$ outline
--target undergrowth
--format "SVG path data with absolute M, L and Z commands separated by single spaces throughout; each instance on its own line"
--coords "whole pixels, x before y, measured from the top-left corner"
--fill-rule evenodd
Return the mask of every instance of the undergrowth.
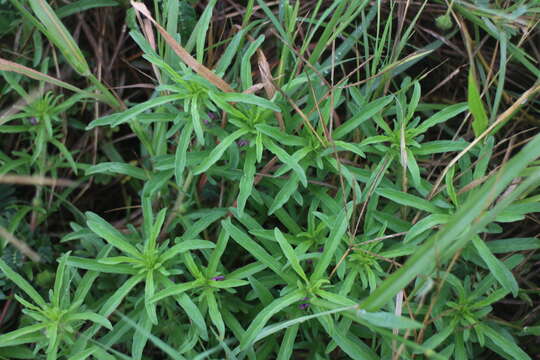
M 159 0 L 131 3 L 125 0 L 0 0 L 0 111 L 0 254 L 0 327 L 0 358 L 11 359 L 440 359 L 532 359 L 540 350 L 536 337 L 540 335 L 538 256 L 540 226 L 540 136 L 538 130 L 540 80 L 538 38 L 540 4 L 536 1 L 369 1 L 365 0 L 195 1 Z

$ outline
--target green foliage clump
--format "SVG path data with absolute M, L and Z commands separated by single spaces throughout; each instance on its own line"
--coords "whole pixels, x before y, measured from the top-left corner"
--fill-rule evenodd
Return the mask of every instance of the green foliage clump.
M 59 7 L 42 0 L 27 2 L 11 1 L 24 27 L 20 37 L 31 39 L 33 55 L 16 62 L 1 59 L 2 93 L 23 98 L 26 104 L 1 115 L 0 132 L 9 139 L 0 150 L 0 177 L 10 175 L 15 184 L 32 185 L 35 192 L 24 196 L 0 184 L 0 225 L 6 241 L 1 244 L 0 298 L 5 304 L 1 317 L 0 358 L 73 359 L 371 359 L 531 359 L 525 338 L 538 333 L 538 325 L 499 315 L 504 298 L 532 308 L 538 291 L 530 279 L 520 276 L 537 260 L 540 241 L 526 229 L 519 233 L 510 225 L 526 223 L 539 212 L 540 136 L 535 135 L 501 157 L 499 145 L 505 142 L 504 125 L 515 113 L 498 110 L 508 97 L 503 68 L 494 76 L 471 51 L 468 87 L 457 101 L 435 103 L 429 99 L 427 78 L 412 71 L 432 59 L 445 42 L 438 40 L 417 47 L 413 35 L 423 8 L 395 31 L 396 8 L 366 1 L 317 1 L 307 14 L 300 1 L 280 1 L 278 8 L 263 0 L 242 2 L 241 25 L 217 40 L 214 36 L 223 25 L 212 17 L 233 18 L 217 0 L 199 6 L 186 1 L 153 1 L 153 15 L 140 3 L 81 0 Z M 93 75 L 93 65 L 63 22 L 74 13 L 115 8 L 123 9 L 130 38 L 142 55 L 137 70 L 152 79 L 145 97 L 121 99 L 100 76 Z M 538 78 L 538 73 L 517 44 L 510 43 L 512 23 L 523 25 L 523 8 L 539 9 L 523 0 L 520 5 L 494 9 L 483 3 L 452 2 L 452 8 L 475 27 L 475 35 L 491 36 L 500 44 L 501 64 L 511 60 Z M 77 87 L 54 77 L 52 60 L 74 70 Z M 451 40 L 455 33 L 449 14 L 438 17 L 435 25 Z M 540 88 L 537 84 L 516 96 L 522 109 Z M 37 256 L 42 262 L 31 262 L 23 257 Z M 14 315 L 14 306 L 22 308 L 22 316 Z M 104 209 L 124 214 L 119 219 Z

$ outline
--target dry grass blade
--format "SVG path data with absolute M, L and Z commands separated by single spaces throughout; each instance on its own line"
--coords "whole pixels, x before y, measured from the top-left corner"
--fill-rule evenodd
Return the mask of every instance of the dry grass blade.
M 451 160 L 439 176 L 427 198 L 430 199 L 435 195 L 448 170 L 457 163 L 461 157 L 462 157 L 483 139 L 510 117 L 514 112 L 528 101 L 528 99 L 536 93 L 540 91 L 540 83 L 537 83 L 523 93 L 516 101 L 501 114 L 497 118 L 494 122 L 454 158 Z
M 32 260 L 36 262 L 40 262 L 41 260 L 40 256 L 25 243 L 17 238 L 3 227 L 0 225 L 0 236 L 5 239 L 5 240 L 16 248 L 23 254 Z
M 209 69 L 195 60 L 181 45 L 177 43 L 171 35 L 160 25 L 156 22 L 145 5 L 143 3 L 131 1 L 131 3 L 135 10 L 143 15 L 152 22 L 168 44 L 181 59 L 191 68 L 197 73 L 205 78 L 224 92 L 235 92 L 231 86 L 221 78 L 215 74 Z
M 14 184 L 21 185 L 46 186 L 64 186 L 68 187 L 71 186 L 75 186 L 78 184 L 76 182 L 66 179 L 57 179 L 40 176 L 31 176 L 9 175 L 0 175 L 0 183 Z

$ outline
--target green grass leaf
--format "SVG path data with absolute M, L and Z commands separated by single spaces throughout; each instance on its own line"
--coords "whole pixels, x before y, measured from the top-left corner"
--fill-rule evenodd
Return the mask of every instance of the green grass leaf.
M 29 0 L 32 9 L 46 30 L 46 34 L 49 40 L 57 46 L 70 64 L 80 75 L 85 76 L 90 75 L 90 70 L 87 62 L 76 42 L 50 6 L 45 0 Z
M 472 238 L 472 242 L 476 250 L 482 259 L 486 264 L 493 275 L 502 286 L 508 291 L 512 293 L 515 298 L 518 294 L 519 288 L 518 284 L 511 271 L 498 259 L 492 254 L 489 248 L 479 236 L 475 236 Z
M 241 137 L 247 134 L 247 130 L 243 129 L 239 129 L 225 137 L 210 153 L 200 164 L 193 169 L 193 173 L 196 175 L 200 174 L 206 171 L 215 163 L 221 158 L 223 154 L 232 143 Z
M 140 258 L 142 256 L 140 251 L 138 250 L 131 244 L 127 238 L 111 225 L 102 218 L 96 214 L 91 212 L 86 212 L 87 222 L 88 227 L 96 234 L 102 238 L 107 242 L 123 252 L 132 256 L 136 258 Z
M 32 287 L 32 285 L 20 275 L 16 272 L 11 269 L 4 261 L 0 259 L 0 269 L 5 276 L 12 281 L 24 292 L 37 304 L 44 307 L 46 303 L 42 296 Z
M 488 123 L 488 118 L 486 113 L 484 107 L 478 88 L 474 67 L 469 68 L 468 83 L 468 102 L 469 110 L 473 117 L 472 125 L 475 136 L 477 137 L 481 134 L 487 129 Z
M 307 276 L 306 275 L 294 250 L 278 228 L 274 228 L 274 234 L 275 238 L 278 242 L 283 253 L 287 259 L 290 263 L 294 271 L 303 279 L 308 282 Z

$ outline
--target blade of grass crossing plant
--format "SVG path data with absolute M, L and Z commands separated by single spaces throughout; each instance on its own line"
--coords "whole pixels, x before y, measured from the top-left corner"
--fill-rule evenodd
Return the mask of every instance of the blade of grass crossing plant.
M 492 254 L 488 247 L 485 243 L 479 236 L 475 235 L 472 239 L 472 242 L 476 250 L 482 259 L 486 264 L 493 275 L 502 286 L 516 297 L 518 293 L 519 289 L 518 283 L 510 270 L 498 259 Z
M 21 276 L 16 272 L 11 269 L 4 261 L 0 259 L 0 268 L 5 276 L 19 287 L 23 291 L 37 304 L 41 306 L 45 306 L 46 302 L 36 290 Z
M 243 171 L 239 186 L 239 194 L 237 202 L 237 206 L 240 216 L 244 215 L 243 214 L 246 203 L 253 190 L 254 179 L 256 171 L 256 151 L 255 147 L 250 147 L 246 152 Z
M 298 189 L 298 183 L 299 179 L 297 174 L 291 174 L 290 178 L 286 181 L 285 185 L 281 188 L 275 197 L 268 211 L 268 215 L 271 215 L 278 210 L 282 208 L 282 207 Z
M 476 137 L 480 136 L 486 129 L 488 125 L 488 120 L 480 94 L 477 83 L 474 67 L 472 65 L 469 70 L 468 81 L 468 103 L 469 109 L 473 117 L 472 127 Z
M 289 329 L 302 323 L 310 320 L 315 319 L 333 314 L 340 313 L 348 310 L 352 310 L 354 308 L 349 306 L 334 309 L 326 311 L 318 312 L 314 314 L 302 316 L 297 318 L 285 321 L 272 325 L 270 325 L 261 330 L 261 332 L 256 336 L 255 342 L 259 341 L 284 329 Z M 284 335 L 287 336 L 287 333 Z
M 536 176 L 540 176 L 540 172 L 529 178 L 517 188 L 504 200 L 485 216 L 484 212 L 497 197 L 501 193 L 506 189 L 513 179 L 517 176 L 533 161 L 540 156 L 540 134 L 533 138 L 520 152 L 511 159 L 486 183 L 477 191 L 459 208 L 446 225 L 434 235 L 429 238 L 407 261 L 402 267 L 393 273 L 386 279 L 362 302 L 361 307 L 368 311 L 375 311 L 391 301 L 395 295 L 417 276 L 422 273 L 429 273 L 439 261 L 442 253 L 445 258 L 451 257 L 455 252 L 462 248 L 473 235 L 465 236 L 471 231 L 479 231 L 486 225 L 484 221 L 489 220 L 488 215 L 492 218 L 502 210 L 501 206 L 508 206 L 507 201 L 512 201 L 512 196 L 518 196 L 521 192 L 517 191 L 521 186 L 529 186 L 537 180 Z M 464 229 L 468 229 L 474 222 L 474 225 L 467 234 L 463 233 Z M 460 238 L 464 240 L 451 248 Z M 520 190 L 525 191 L 525 187 Z
M 82 76 L 87 76 L 91 73 L 89 67 L 80 49 L 65 27 L 59 19 L 52 8 L 47 3 L 45 0 L 29 0 L 32 9 L 40 21 L 46 29 L 49 40 L 53 42 L 58 47 L 72 67 Z
M 111 225 L 103 219 L 96 214 L 91 212 L 86 212 L 85 214 L 87 218 L 87 226 L 96 234 L 104 239 L 104 240 L 118 249 L 136 258 L 142 257 L 140 251 L 132 245 L 126 237 Z
M 303 291 L 299 290 L 296 290 L 275 300 L 262 310 L 258 314 L 245 332 L 245 333 L 240 342 L 240 350 L 244 350 L 253 344 L 257 336 L 262 329 L 271 318 L 271 317 L 285 308 L 301 300 L 305 295 Z
M 176 152 L 175 157 L 175 175 L 176 183 L 180 188 L 184 182 L 184 177 L 183 175 L 187 160 L 187 154 L 190 142 L 191 142 L 191 136 L 193 132 L 193 126 L 190 122 L 184 126 L 184 127 L 179 138 Z
M 197 175 L 207 170 L 222 157 L 223 154 L 231 144 L 242 136 L 248 133 L 248 131 L 244 129 L 240 129 L 224 138 L 210 153 L 199 165 L 194 168 L 193 173 Z
M 305 173 L 296 160 L 284 150 L 278 146 L 271 140 L 269 138 L 263 137 L 263 143 L 282 163 L 287 165 L 291 167 L 297 174 L 303 186 L 306 187 L 307 185 L 307 178 Z
M 287 360 L 291 358 L 293 351 L 296 337 L 298 332 L 299 324 L 290 325 L 286 330 L 282 340 L 280 348 L 278 353 L 277 360 Z
M 340 213 L 335 215 L 335 221 L 324 247 L 322 255 L 318 261 L 311 277 L 312 282 L 316 281 L 322 278 L 324 273 L 330 264 L 332 259 L 335 255 L 338 246 L 346 232 L 351 214 L 350 202 L 345 209 L 342 209 Z
M 308 279 L 293 248 L 285 238 L 277 226 L 274 230 L 274 234 L 275 238 L 278 242 L 283 253 L 287 259 L 290 263 L 294 271 L 304 280 L 308 283 Z

